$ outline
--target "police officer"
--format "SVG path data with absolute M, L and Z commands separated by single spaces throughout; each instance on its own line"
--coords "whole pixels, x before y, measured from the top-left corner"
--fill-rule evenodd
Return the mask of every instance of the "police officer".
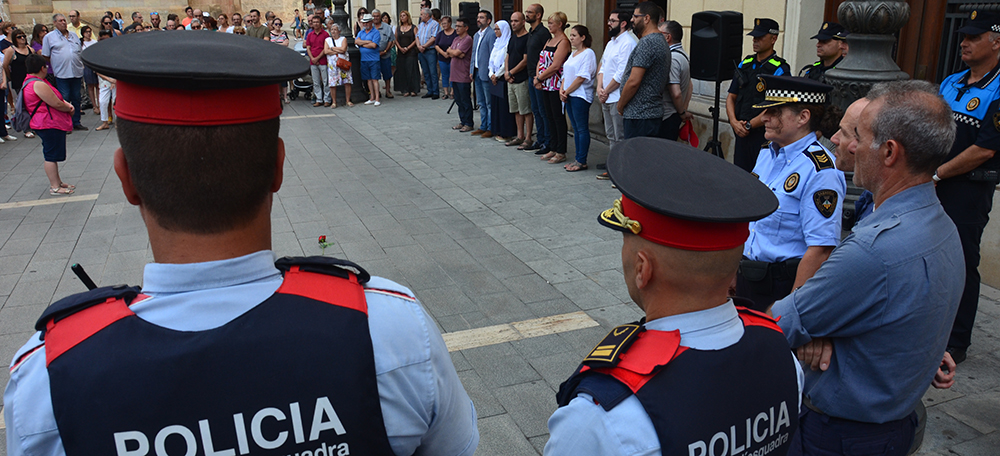
M 841 231 L 841 203 L 847 188 L 843 173 L 836 169 L 833 156 L 817 140 L 817 131 L 838 123 L 826 97 L 833 87 L 806 78 L 764 75 L 760 77 L 759 85 L 765 88 L 765 100 L 753 107 L 765 110 L 762 116 L 768 142 L 762 149 L 752 173 L 773 191 L 779 201 L 778 211 L 750 225 L 751 235 L 745 246 L 736 288 L 737 295 L 752 300 L 756 310 L 763 310 L 801 285 L 814 274 L 839 242 Z
M 939 167 L 933 179 L 937 184 L 937 194 L 946 212 L 957 226 L 965 257 L 966 280 L 965 288 L 947 348 L 957 363 L 965 360 L 977 311 L 980 283 L 978 268 L 980 257 L 980 242 L 992 205 L 995 186 L 1000 182 L 1000 158 L 995 154 L 1000 146 L 1000 86 L 998 59 L 1000 48 L 1000 17 L 997 13 L 973 10 L 965 26 L 957 31 L 963 35 L 961 43 L 961 58 L 969 68 L 946 78 L 940 85 L 940 93 L 952 109 L 957 128 L 955 141 L 947 161 Z
M 138 207 L 146 225 L 155 262 L 145 267 L 142 290 L 124 286 L 100 288 L 57 301 L 44 312 L 30 341 L 16 353 L 4 399 L 8 455 L 114 454 L 123 455 L 172 454 L 426 454 L 472 455 L 479 443 L 475 412 L 453 366 L 439 331 L 409 290 L 389 280 L 371 276 L 356 264 L 327 257 L 273 258 L 270 227 L 272 196 L 281 186 L 284 144 L 279 137 L 279 84 L 307 73 L 307 65 L 296 52 L 258 40 L 245 40 L 228 34 L 133 34 L 90 47 L 81 57 L 92 69 L 117 79 L 120 148 L 114 152 L 114 165 L 127 200 Z M 151 55 L 139 65 L 120 65 L 122 55 Z M 250 70 L 246 63 L 263 59 L 272 64 Z M 239 110 L 214 109 L 239 99 Z
M 846 38 L 849 34 L 844 27 L 835 22 L 824 22 L 819 31 L 812 39 L 817 39 L 817 56 L 821 59 L 816 62 L 802 68 L 799 73 L 799 76 L 807 77 L 813 80 L 822 81 L 825 72 L 836 67 L 847 53 L 847 45 Z
M 622 263 L 629 296 L 645 313 L 643 320 L 614 328 L 587 356 L 572 377 L 561 385 L 557 398 L 559 407 L 548 421 L 550 433 L 544 455 L 720 454 L 719 449 L 733 447 L 724 454 L 764 454 L 784 455 L 796 427 L 801 373 L 775 323 L 768 317 L 745 309 L 726 294 L 737 268 L 749 223 L 774 211 L 778 203 L 771 192 L 744 171 L 720 159 L 677 142 L 641 136 L 621 142 L 608 156 L 607 169 L 623 196 L 598 217 L 601 225 L 623 232 Z
M 775 53 L 774 47 L 779 31 L 778 23 L 772 19 L 758 18 L 755 22 L 755 27 L 747 35 L 753 37 L 753 46 L 754 54 L 750 54 L 737 64 L 727 98 L 726 106 L 727 116 L 736 136 L 733 160 L 735 164 L 748 172 L 752 170 L 761 146 L 765 142 L 763 123 L 761 118 L 762 110 L 752 107 L 764 99 L 764 87 L 758 84 L 758 75 L 785 75 L 790 74 L 789 64 Z

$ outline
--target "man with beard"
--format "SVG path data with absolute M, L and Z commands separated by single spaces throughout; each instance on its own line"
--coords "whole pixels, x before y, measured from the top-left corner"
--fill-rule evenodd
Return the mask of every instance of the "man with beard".
M 670 52 L 666 40 L 656 27 L 664 11 L 657 5 L 648 1 L 637 4 L 632 21 L 635 32 L 640 38 L 636 46 L 629 55 L 623 78 L 624 84 L 617 106 L 617 112 L 623 116 L 624 135 L 625 139 L 641 136 L 656 137 L 660 135 L 663 106 L 663 93 L 670 74 L 670 59 L 664 58 Z
M 621 78 L 625 70 L 627 59 L 639 40 L 631 31 L 631 14 L 628 10 L 618 9 L 611 13 L 607 22 L 610 41 L 606 44 L 604 53 L 598 67 L 596 79 L 597 95 L 602 108 L 606 134 L 610 148 L 614 148 L 616 144 L 624 139 L 624 129 L 622 115 L 617 112 L 616 105 L 620 97 L 621 89 Z M 604 172 L 597 177 L 603 180 L 609 179 L 608 173 Z

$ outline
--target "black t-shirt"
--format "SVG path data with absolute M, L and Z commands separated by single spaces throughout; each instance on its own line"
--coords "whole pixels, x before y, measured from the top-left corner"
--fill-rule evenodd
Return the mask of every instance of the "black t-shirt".
M 544 48 L 547 41 L 551 38 L 551 34 L 543 24 L 539 23 L 539 25 L 531 30 L 528 35 L 527 45 L 528 67 L 528 76 L 535 77 L 537 66 L 541 52 Z
M 511 37 L 508 46 L 508 68 L 512 69 L 518 65 L 524 59 L 527 52 L 527 46 L 529 35 L 526 34 L 519 37 L 515 35 Z M 511 73 L 514 83 L 520 83 L 526 81 L 528 77 L 528 67 L 516 73 Z

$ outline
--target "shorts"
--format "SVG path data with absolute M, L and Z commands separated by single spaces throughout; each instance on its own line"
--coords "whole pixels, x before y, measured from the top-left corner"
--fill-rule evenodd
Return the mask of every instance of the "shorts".
M 45 162 L 58 162 L 65 161 L 66 157 L 66 132 L 58 129 L 41 129 L 33 131 L 41 139 L 43 148 L 43 154 Z
M 529 98 L 528 80 L 518 83 L 512 83 L 508 84 L 509 112 L 522 115 L 527 115 L 532 113 L 531 108 L 531 102 Z
M 384 58 L 381 58 L 379 62 L 381 71 L 382 79 L 388 81 L 392 78 L 392 65 L 391 58 L 388 56 Z
M 361 71 L 360 71 L 362 80 L 366 81 L 371 80 L 379 80 L 379 68 L 380 62 L 376 60 L 377 61 L 361 61 Z
M 84 73 L 83 77 L 85 84 L 90 85 L 95 85 L 99 83 L 96 73 L 92 71 L 89 67 L 84 67 Z

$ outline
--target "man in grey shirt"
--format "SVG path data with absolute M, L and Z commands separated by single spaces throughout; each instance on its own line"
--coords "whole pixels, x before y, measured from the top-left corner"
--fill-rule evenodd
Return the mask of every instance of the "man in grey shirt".
M 640 40 L 629 56 L 623 79 L 624 83 L 616 109 L 623 117 L 624 133 L 625 139 L 641 136 L 660 137 L 663 112 L 663 91 L 670 74 L 671 60 L 664 58 L 669 51 L 666 41 L 656 26 L 663 14 L 663 9 L 651 2 L 641 2 L 636 6 L 633 18 L 633 30 Z
M 66 17 L 62 14 L 55 14 L 52 19 L 56 29 L 55 33 L 46 34 L 42 44 L 42 54 L 50 63 L 56 82 L 57 88 L 64 99 L 72 104 L 74 108 L 72 120 L 74 130 L 88 130 L 80 122 L 81 87 L 84 68 L 80 55 L 81 51 L 81 42 L 78 36 L 68 30 Z
M 390 51 L 394 40 L 394 34 L 391 26 L 381 21 L 381 11 L 377 9 L 373 9 L 371 13 L 373 18 L 373 27 L 379 31 L 380 35 L 380 42 L 378 47 L 380 59 L 380 72 L 385 84 L 385 98 L 394 98 L 391 90 L 392 68 Z
M 689 57 L 683 50 L 681 42 L 683 34 L 681 25 L 677 21 L 668 20 L 659 24 L 659 30 L 666 40 L 670 50 L 671 62 L 669 79 L 663 97 L 663 114 L 661 128 L 661 136 L 669 140 L 678 140 L 681 122 L 691 117 L 687 112 L 692 90 Z

